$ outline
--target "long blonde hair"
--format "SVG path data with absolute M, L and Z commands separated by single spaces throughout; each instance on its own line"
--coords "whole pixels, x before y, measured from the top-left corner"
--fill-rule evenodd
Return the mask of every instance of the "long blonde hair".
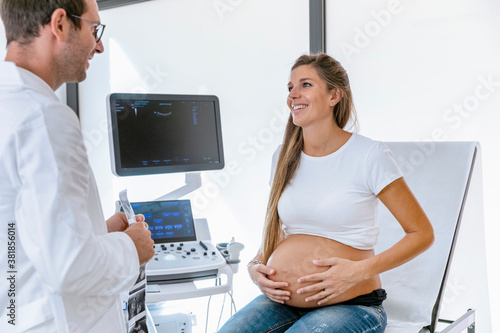
M 303 139 L 302 128 L 294 124 L 291 114 L 288 120 L 280 153 L 270 193 L 265 220 L 262 248 L 259 250 L 265 264 L 280 241 L 282 223 L 278 214 L 278 202 L 284 190 L 293 176 L 298 166 L 303 148 Z M 351 119 L 353 125 L 356 125 L 356 118 L 348 76 L 346 72 L 339 62 L 324 53 L 310 55 L 304 55 L 298 58 L 292 67 L 292 71 L 300 66 L 308 65 L 315 69 L 320 77 L 326 84 L 327 90 L 338 89 L 342 92 L 342 98 L 333 108 L 333 119 L 340 128 L 345 128 Z

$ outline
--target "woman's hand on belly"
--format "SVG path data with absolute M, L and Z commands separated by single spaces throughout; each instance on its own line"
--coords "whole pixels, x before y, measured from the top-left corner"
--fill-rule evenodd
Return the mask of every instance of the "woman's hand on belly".
M 297 290 L 297 294 L 311 293 L 315 293 L 305 299 L 306 303 L 315 301 L 319 305 L 328 302 L 341 295 L 356 285 L 365 280 L 363 276 L 362 261 L 354 261 L 334 257 L 325 259 L 313 260 L 313 264 L 319 267 L 329 267 L 326 271 L 305 276 L 298 279 L 298 283 L 309 283 L 309 285 Z
M 286 290 L 282 290 L 282 288 L 286 288 L 290 285 L 286 282 L 273 281 L 268 277 L 276 274 L 276 271 L 274 269 L 264 265 L 265 264 L 257 264 L 259 265 L 250 266 L 249 271 L 250 276 L 252 280 L 267 297 L 271 300 L 278 303 L 284 304 L 284 302 L 290 299 L 290 292 Z
M 323 237 L 299 234 L 289 236 L 282 241 L 274 251 L 267 263 L 268 267 L 274 269 L 276 273 L 268 276 L 271 280 L 288 282 L 289 287 L 283 289 L 290 292 L 290 300 L 286 300 L 284 304 L 302 308 L 306 308 L 329 305 L 345 301 L 380 288 L 380 281 L 378 276 L 365 280 L 365 273 L 361 271 L 364 265 L 363 260 L 375 255 L 372 250 L 359 250 Z M 326 288 L 326 292 L 331 294 L 325 296 L 322 291 Z M 302 294 L 296 294 L 299 289 Z

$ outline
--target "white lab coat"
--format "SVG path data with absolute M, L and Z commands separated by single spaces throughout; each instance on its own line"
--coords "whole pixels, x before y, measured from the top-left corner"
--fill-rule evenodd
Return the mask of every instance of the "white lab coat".
M 2 275 L 0 286 L 0 332 L 69 332 L 73 333 L 102 332 L 125 332 L 126 328 L 119 293 L 125 291 L 133 285 L 139 273 L 138 255 L 131 239 L 122 232 L 108 233 L 92 172 L 89 165 L 77 117 L 71 109 L 60 102 L 49 86 L 37 76 L 8 62 L 0 62 L 0 252 Z M 15 223 L 16 255 L 14 273 L 17 284 L 14 297 L 9 297 L 9 283 L 5 276 L 10 269 L 7 265 L 7 243 L 8 223 Z M 15 326 L 8 324 L 8 306 L 12 298 L 16 301 Z

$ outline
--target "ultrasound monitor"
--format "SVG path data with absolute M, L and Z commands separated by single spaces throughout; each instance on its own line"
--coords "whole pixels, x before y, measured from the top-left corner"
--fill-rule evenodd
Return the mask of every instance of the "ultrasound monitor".
M 108 96 L 108 116 L 111 125 L 110 142 L 113 173 L 118 176 L 126 176 L 181 172 L 187 172 L 223 169 L 224 163 L 219 102 L 217 96 L 201 95 L 132 94 L 122 93 L 115 93 Z

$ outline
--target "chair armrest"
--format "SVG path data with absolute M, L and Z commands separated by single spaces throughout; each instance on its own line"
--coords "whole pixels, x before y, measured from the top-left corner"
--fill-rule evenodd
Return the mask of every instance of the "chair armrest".
M 471 309 L 469 309 L 466 313 L 456 320 L 443 330 L 439 333 L 460 333 L 466 330 L 467 330 L 467 333 L 474 333 L 475 331 L 475 310 Z

